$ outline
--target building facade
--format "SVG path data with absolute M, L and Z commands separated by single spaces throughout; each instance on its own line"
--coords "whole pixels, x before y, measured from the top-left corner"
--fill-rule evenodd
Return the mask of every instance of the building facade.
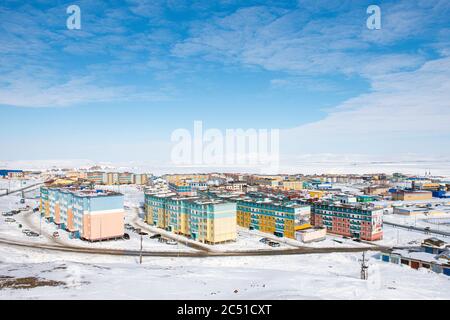
M 327 228 L 327 232 L 356 238 L 370 241 L 381 240 L 383 236 L 382 225 L 382 221 L 383 209 L 378 209 L 362 206 L 355 205 L 337 204 L 330 202 L 317 202 L 312 205 L 311 220 L 312 224 L 316 226 L 323 226 Z
M 233 202 L 214 199 L 195 197 L 184 197 L 171 193 L 161 194 L 145 194 L 145 202 L 146 221 L 147 223 L 188 237 L 201 242 L 213 244 L 236 240 L 236 204 Z
M 246 199 L 237 201 L 237 224 L 243 227 L 273 234 L 280 237 L 286 237 L 295 239 L 295 231 L 300 229 L 304 226 L 309 224 L 311 206 L 288 203 L 282 203 L 270 201 L 265 201 Z
M 122 237 L 124 233 L 124 218 L 123 195 L 115 192 L 98 190 L 71 188 L 45 187 L 41 187 L 41 192 L 40 211 L 47 220 L 56 224 L 59 228 L 69 231 L 72 237 L 79 238 L 90 241 L 95 241 Z
M 412 191 L 402 190 L 398 190 L 392 193 L 392 200 L 403 201 L 428 200 L 432 199 L 432 192 L 430 191 Z

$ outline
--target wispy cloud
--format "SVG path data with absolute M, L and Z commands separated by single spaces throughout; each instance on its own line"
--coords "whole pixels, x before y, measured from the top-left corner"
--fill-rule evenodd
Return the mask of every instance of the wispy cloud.
M 416 152 L 424 154 L 428 153 L 450 155 L 450 128 L 449 124 L 450 114 L 450 58 L 447 57 L 427 62 L 417 70 L 406 72 L 393 73 L 376 78 L 372 83 L 373 91 L 351 99 L 336 107 L 322 120 L 295 128 L 283 131 L 282 136 L 283 149 L 285 153 L 292 154 L 334 152 L 341 153 L 350 152 L 359 152 L 380 154 Z

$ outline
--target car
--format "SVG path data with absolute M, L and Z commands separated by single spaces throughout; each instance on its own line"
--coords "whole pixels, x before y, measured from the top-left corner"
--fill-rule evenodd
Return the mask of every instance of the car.
M 166 243 L 168 240 L 164 238 L 161 237 L 157 240 L 162 243 Z
M 28 236 L 37 237 L 39 236 L 39 234 L 35 232 L 31 232 L 27 234 Z
M 173 240 L 169 240 L 165 243 L 168 245 L 176 245 L 179 243 L 177 241 Z
M 52 235 L 54 238 L 58 238 L 59 237 L 59 233 L 56 231 L 55 232 L 54 231 Z
M 31 230 L 27 229 L 23 229 L 22 232 L 25 233 L 31 232 Z
M 125 240 L 129 240 L 130 238 L 129 234 L 128 233 L 124 233 L 123 238 Z
M 261 238 L 259 241 L 259 242 L 264 243 L 266 243 L 270 241 L 268 238 Z
M 151 236 L 150 235 L 150 239 L 157 239 L 161 238 L 161 234 L 155 234 Z
M 352 240 L 356 242 L 361 242 L 361 239 L 357 238 L 353 238 Z
M 10 223 L 17 221 L 16 220 L 12 218 L 7 218 L 3 221 Z
M 274 247 L 280 247 L 280 243 L 272 241 L 269 241 L 268 244 L 269 246 Z

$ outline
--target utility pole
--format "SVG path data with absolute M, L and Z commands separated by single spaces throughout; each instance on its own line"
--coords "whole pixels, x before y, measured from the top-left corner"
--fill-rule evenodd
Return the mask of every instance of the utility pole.
M 140 238 L 140 260 L 139 258 L 140 264 L 142 264 L 142 258 L 143 242 L 143 236 L 141 233 Z
M 367 280 L 368 278 L 368 265 L 366 264 L 365 253 L 364 251 L 363 253 L 362 260 L 360 260 L 361 262 L 361 279 L 363 280 Z

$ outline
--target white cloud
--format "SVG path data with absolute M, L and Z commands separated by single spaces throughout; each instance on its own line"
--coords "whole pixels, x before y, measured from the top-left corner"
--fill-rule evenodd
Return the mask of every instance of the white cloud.
M 336 107 L 322 120 L 295 128 L 282 131 L 281 135 L 282 151 L 287 154 L 317 153 L 330 152 L 336 153 L 357 152 L 379 154 L 414 152 L 425 154 L 429 153 L 450 155 L 450 56 L 425 63 L 422 67 L 414 71 L 394 73 L 376 77 L 372 81 L 372 91 L 349 100 Z

